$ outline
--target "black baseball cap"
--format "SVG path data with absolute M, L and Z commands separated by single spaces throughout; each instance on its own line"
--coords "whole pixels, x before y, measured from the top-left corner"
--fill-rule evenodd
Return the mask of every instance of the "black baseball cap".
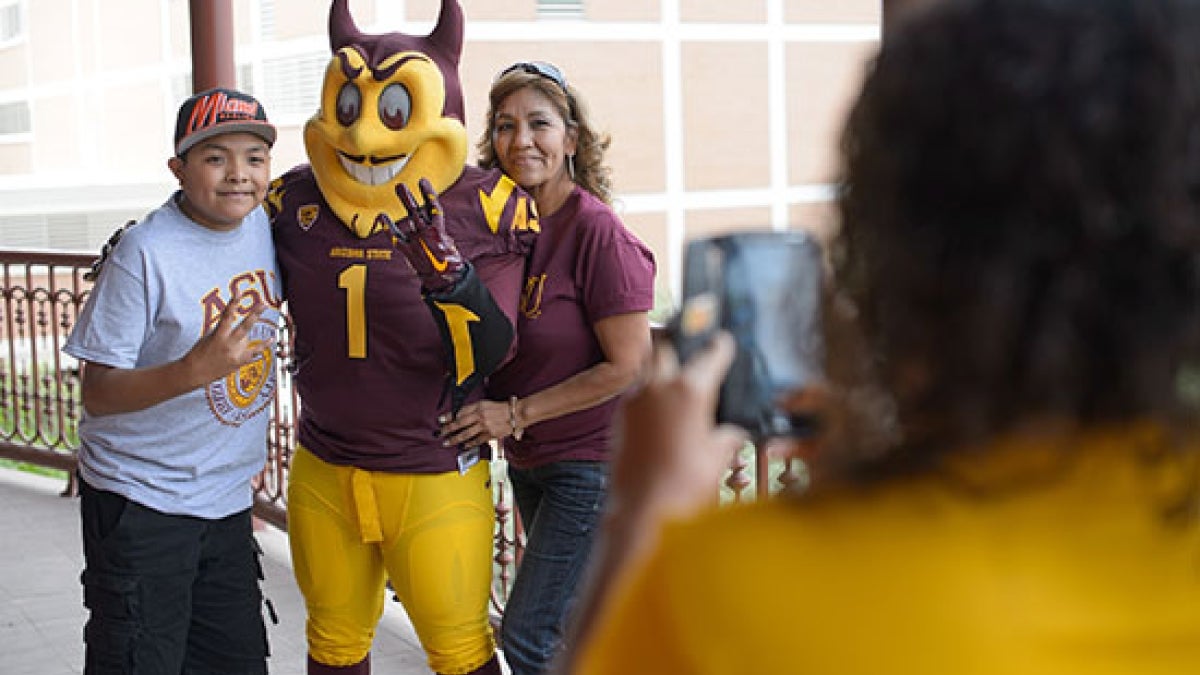
M 247 94 L 227 88 L 214 88 L 194 95 L 185 101 L 179 109 L 175 133 L 175 154 L 181 156 L 198 143 L 219 134 L 243 132 L 255 134 L 272 146 L 276 139 L 276 128 L 268 122 L 264 108 L 255 98 Z

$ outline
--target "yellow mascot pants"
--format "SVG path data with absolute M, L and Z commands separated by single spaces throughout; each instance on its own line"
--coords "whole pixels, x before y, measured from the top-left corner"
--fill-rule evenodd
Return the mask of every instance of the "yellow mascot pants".
M 496 649 L 487 617 L 492 565 L 494 511 L 488 463 L 480 461 L 464 474 L 394 474 L 328 464 L 302 448 L 297 448 L 289 475 L 288 498 L 289 535 L 295 575 L 307 607 L 306 633 L 310 655 L 318 662 L 333 666 L 352 666 L 367 657 L 385 603 L 385 580 L 389 580 L 412 622 L 425 651 L 432 671 L 448 674 L 468 673 L 490 660 Z

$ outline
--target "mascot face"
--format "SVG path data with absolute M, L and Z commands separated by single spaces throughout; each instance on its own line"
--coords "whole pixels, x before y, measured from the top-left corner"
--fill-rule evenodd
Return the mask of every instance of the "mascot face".
M 418 180 L 428 178 L 436 191 L 442 192 L 460 177 L 468 152 L 468 139 L 463 120 L 461 87 L 457 72 L 462 43 L 462 13 L 455 0 L 444 0 L 437 26 L 427 38 L 401 34 L 367 35 L 356 30 L 344 0 L 334 0 L 330 17 L 332 58 L 325 72 L 319 112 L 305 125 L 304 140 L 316 181 L 327 203 L 350 230 L 362 238 L 387 228 L 382 216 L 398 221 L 405 215 L 395 189 L 402 182 L 419 196 Z

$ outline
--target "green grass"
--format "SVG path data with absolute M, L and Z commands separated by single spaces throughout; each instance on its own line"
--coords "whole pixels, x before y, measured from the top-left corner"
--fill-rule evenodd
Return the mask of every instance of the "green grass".
M 20 471 L 36 475 L 59 479 L 64 481 L 68 479 L 68 473 L 62 470 L 44 467 L 32 464 L 0 458 L 0 468 Z

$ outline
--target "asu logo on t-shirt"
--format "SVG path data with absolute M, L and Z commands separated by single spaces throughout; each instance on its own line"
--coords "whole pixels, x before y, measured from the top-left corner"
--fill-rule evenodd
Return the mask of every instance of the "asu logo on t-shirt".
M 256 353 L 254 360 L 228 375 L 209 384 L 206 389 L 206 395 L 211 411 L 224 424 L 239 426 L 262 411 L 273 400 L 277 384 L 275 376 L 275 358 L 273 349 L 276 325 L 261 319 L 252 327 L 250 335 L 251 347 Z
M 224 425 L 239 426 L 259 413 L 273 401 L 276 387 L 274 344 L 277 332 L 277 323 L 265 317 L 277 317 L 283 301 L 274 271 L 260 269 L 245 272 L 232 276 L 226 288 L 214 287 L 201 298 L 204 332 L 214 330 L 230 302 L 237 302 L 236 313 L 243 317 L 260 300 L 275 311 L 269 311 L 252 326 L 248 337 L 249 345 L 255 356 L 251 361 L 225 376 L 208 384 L 204 390 L 211 412 Z

